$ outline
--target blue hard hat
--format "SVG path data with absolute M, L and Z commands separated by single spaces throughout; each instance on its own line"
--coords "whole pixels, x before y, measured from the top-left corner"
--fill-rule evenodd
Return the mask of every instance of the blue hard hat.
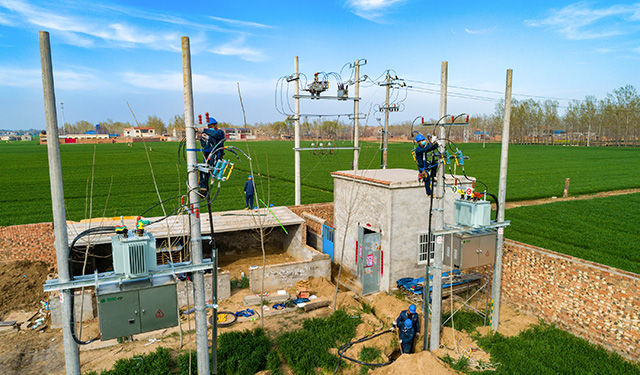
M 250 175 L 249 174 L 248 179 L 252 179 L 252 175 Z
M 413 314 L 417 313 L 416 312 L 416 306 L 413 304 L 411 304 L 408 309 L 410 313 L 411 312 Z
M 208 125 L 212 125 L 217 124 L 217 122 L 215 118 L 211 117 L 209 119 Z
M 404 323 L 405 328 L 407 329 L 411 329 L 412 327 L 412 323 L 411 319 L 406 319 Z
M 415 137 L 416 142 L 418 142 L 422 141 L 426 139 L 422 134 L 420 134 L 416 135 L 416 139 Z

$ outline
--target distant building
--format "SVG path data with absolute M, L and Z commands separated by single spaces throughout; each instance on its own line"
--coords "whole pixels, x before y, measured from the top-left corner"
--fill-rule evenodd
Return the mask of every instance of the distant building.
M 124 137 L 131 137 L 135 138 L 144 137 L 156 137 L 156 133 L 154 128 L 150 127 L 131 127 L 133 128 L 128 128 L 124 129 L 123 136 Z
M 225 133 L 225 137 L 228 139 L 236 140 L 243 139 L 255 139 L 255 135 L 254 137 L 250 128 L 222 128 L 222 129 Z

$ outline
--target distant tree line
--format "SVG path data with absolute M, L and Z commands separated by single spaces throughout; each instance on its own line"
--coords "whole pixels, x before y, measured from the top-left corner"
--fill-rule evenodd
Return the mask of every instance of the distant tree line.
M 533 144 L 602 145 L 623 146 L 640 146 L 640 95 L 632 85 L 627 85 L 607 94 L 605 98 L 599 100 L 592 96 L 587 96 L 581 101 L 575 100 L 569 103 L 563 114 L 559 114 L 560 104 L 555 100 L 546 100 L 542 101 L 530 99 L 523 100 L 511 99 L 510 138 L 512 143 Z M 504 99 L 496 105 L 496 111 L 490 115 L 472 115 L 469 119 L 470 125 L 462 127 L 447 127 L 447 138 L 456 141 L 469 141 L 494 140 L 501 135 L 504 115 Z M 353 120 L 338 117 L 330 119 L 319 117 L 310 119 L 303 116 L 300 123 L 301 138 L 309 140 L 349 140 L 353 138 Z M 108 119 L 97 126 L 86 121 L 79 121 L 74 124 L 64 123 L 64 133 L 69 134 L 84 133 L 89 130 L 96 130 L 101 133 L 120 134 L 127 128 L 135 126 L 129 122 L 119 122 Z M 294 138 L 294 122 L 290 117 L 283 120 L 265 123 L 261 122 L 246 126 L 252 129 L 256 135 L 271 138 Z M 155 115 L 149 115 L 144 123 L 138 125 L 145 127 L 153 127 L 158 134 L 172 133 L 174 129 L 184 129 L 185 123 L 183 115 L 176 115 L 167 123 Z M 409 139 L 412 129 L 425 133 L 433 131 L 433 127 L 423 127 L 421 121 L 414 123 L 406 121 L 389 126 L 388 132 L 391 139 Z M 360 122 L 360 137 L 381 139 L 382 135 L 382 127 L 379 121 L 375 122 L 365 119 Z M 230 123 L 223 122 L 218 124 L 222 128 L 239 127 Z M 437 119 L 425 119 L 425 123 L 435 123 Z

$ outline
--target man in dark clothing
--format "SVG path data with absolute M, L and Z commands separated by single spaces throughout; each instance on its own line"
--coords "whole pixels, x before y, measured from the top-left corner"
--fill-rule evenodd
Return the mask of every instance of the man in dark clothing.
M 429 136 L 429 143 L 423 134 L 418 134 L 416 137 L 416 141 L 418 145 L 413 151 L 421 178 L 425 181 L 425 185 L 426 191 L 429 196 L 432 194 L 433 190 L 431 185 L 437 170 L 437 159 L 430 161 L 427 154 L 432 151 L 437 150 L 438 146 L 437 139 L 435 136 Z
M 255 192 L 253 180 L 251 175 L 248 176 L 248 181 L 246 181 L 244 186 L 245 198 L 245 210 L 253 208 L 254 196 Z
M 399 326 L 403 322 L 409 318 L 412 322 L 412 326 L 414 327 L 416 335 L 419 335 L 420 331 L 420 322 L 416 307 L 414 304 L 411 304 L 407 310 L 403 310 L 398 317 L 394 323 L 394 325 Z
M 209 166 L 213 167 L 219 159 L 220 160 L 224 155 L 224 146 L 225 134 L 223 130 L 218 129 L 217 121 L 212 116 L 208 123 L 208 127 L 205 129 L 199 130 L 202 134 L 200 140 L 205 160 Z M 206 193 L 209 181 L 210 173 L 200 172 L 200 190 Z
M 413 340 L 415 336 L 415 329 L 413 326 L 411 319 L 407 319 L 398 325 L 399 329 L 399 340 L 401 348 L 403 354 L 408 354 L 412 352 Z

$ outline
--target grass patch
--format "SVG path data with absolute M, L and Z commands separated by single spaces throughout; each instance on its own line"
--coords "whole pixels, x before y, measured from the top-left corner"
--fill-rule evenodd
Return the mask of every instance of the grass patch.
M 84 373 L 87 375 L 134 375 L 140 374 L 159 375 L 171 375 L 173 366 L 170 355 L 170 351 L 167 349 L 162 347 L 158 347 L 155 352 L 136 356 L 126 359 L 120 359 L 116 362 L 111 370 L 106 370 L 99 373 L 94 371 Z
M 593 199 L 559 202 L 535 206 L 528 206 L 509 209 L 504 216 L 511 221 L 511 225 L 504 230 L 507 238 L 621 269 L 640 274 L 640 234 L 637 230 L 637 221 L 628 219 L 637 215 L 637 207 L 640 207 L 640 193 Z
M 508 200 L 513 201 L 561 195 L 565 178 L 571 178 L 571 195 L 585 194 L 640 186 L 640 148 L 589 147 L 561 147 L 530 145 L 511 145 L 509 152 Z M 46 146 L 31 142 L 0 143 L 0 158 L 3 162 L 0 184 L 0 226 L 52 221 L 51 204 Z M 112 192 L 105 216 L 137 216 L 158 201 L 143 144 L 135 142 L 130 148 L 125 144 L 95 144 L 96 153 L 95 174 L 93 193 L 94 217 L 102 216 L 110 184 L 113 176 Z M 267 202 L 276 205 L 292 205 L 294 201 L 293 141 L 256 141 L 249 144 L 254 167 L 257 195 Z M 64 145 L 60 146 L 68 221 L 85 219 L 87 190 L 91 174 L 94 145 L 86 144 Z M 315 155 L 311 152 L 301 152 L 302 188 L 303 204 L 333 201 L 333 180 L 329 172 L 350 169 L 353 152 L 339 151 L 332 155 Z M 186 162 L 177 157 L 178 142 L 154 142 L 149 153 L 161 196 L 165 199 L 185 193 Z M 490 192 L 497 193 L 500 155 L 500 144 L 495 143 L 483 149 L 481 144 L 458 144 L 470 158 L 465 164 L 467 175 L 476 177 L 488 185 Z M 243 185 L 249 172 L 249 164 L 245 158 L 239 164 L 231 154 L 225 155 L 236 163 L 231 179 L 223 183 L 221 191 L 213 206 L 215 211 L 244 208 Z M 389 143 L 389 168 L 416 168 L 410 153 L 411 143 Z M 375 142 L 361 142 L 360 168 L 379 168 L 379 144 Z M 167 211 L 173 210 L 180 203 L 178 198 L 165 204 Z M 163 216 L 162 208 L 158 207 L 145 214 L 149 216 Z M 246 143 L 230 141 L 226 143 L 246 150 Z M 345 146 L 348 142 L 336 142 L 336 146 Z M 309 146 L 310 141 L 302 142 L 302 147 Z
M 277 340 L 278 348 L 284 359 L 296 375 L 309 375 L 315 373 L 315 368 L 319 367 L 332 372 L 338 361 L 337 357 L 328 352 L 329 348 L 335 348 L 342 344 L 350 341 L 355 335 L 355 327 L 361 323 L 360 317 L 352 317 L 342 310 L 338 310 L 328 317 L 305 320 L 302 329 L 282 334 Z
M 627 361 L 617 354 L 609 352 L 601 347 L 590 344 L 586 340 L 578 338 L 553 326 L 542 323 L 531 328 L 514 337 L 506 337 L 498 333 L 490 334 L 479 339 L 478 343 L 482 348 L 490 353 L 493 362 L 499 363 L 496 371 L 486 371 L 474 374 L 517 375 L 547 374 L 588 375 L 614 374 L 619 375 L 640 375 L 640 364 L 635 364 Z
M 249 278 L 245 275 L 238 279 L 237 277 L 233 277 L 230 281 L 230 285 L 232 290 L 237 289 L 247 289 L 249 286 Z
M 461 358 L 455 359 L 447 354 L 445 354 L 445 356 L 440 358 L 454 370 L 459 371 L 466 373 L 469 373 L 469 358 L 464 356 L 459 357 Z
M 381 358 L 381 350 L 376 348 L 372 347 L 363 346 L 359 354 L 358 359 L 363 362 L 368 363 L 380 363 Z M 360 375 L 364 375 L 368 374 L 370 367 L 362 365 L 360 371 Z
M 455 329 L 460 331 L 464 331 L 468 333 L 475 332 L 477 327 L 484 326 L 484 319 L 479 315 L 469 311 L 460 309 L 454 316 L 452 321 L 451 318 L 443 325 L 447 327 L 451 327 L 453 322 Z M 447 312 L 442 315 L 442 321 L 443 323 L 451 316 L 451 312 Z

